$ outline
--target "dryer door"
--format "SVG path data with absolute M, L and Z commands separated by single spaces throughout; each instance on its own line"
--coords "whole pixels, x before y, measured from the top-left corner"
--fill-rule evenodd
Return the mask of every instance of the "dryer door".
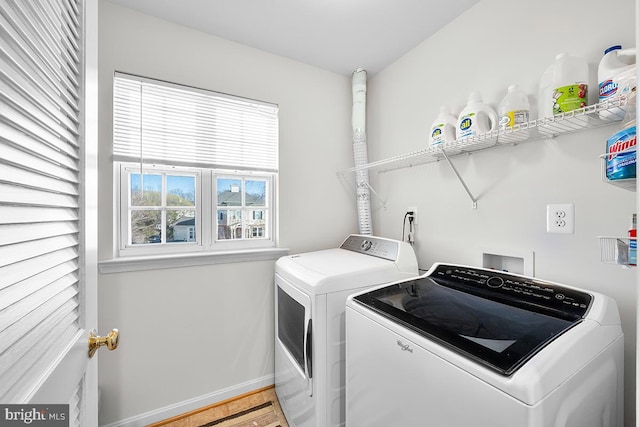
M 313 371 L 312 348 L 313 343 L 312 330 L 312 302 L 310 297 L 299 289 L 289 283 L 276 274 L 276 344 L 277 350 L 283 350 L 290 364 L 306 382 L 306 391 L 309 396 L 313 396 Z

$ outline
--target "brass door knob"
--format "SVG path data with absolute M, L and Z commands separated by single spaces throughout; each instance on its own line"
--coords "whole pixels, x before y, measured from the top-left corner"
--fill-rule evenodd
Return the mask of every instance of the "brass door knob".
M 95 330 L 90 332 L 89 339 L 89 349 L 88 353 L 90 358 L 93 357 L 97 350 L 102 346 L 106 346 L 110 350 L 114 350 L 117 348 L 119 340 L 119 333 L 118 329 L 113 329 L 104 337 L 98 336 L 95 334 Z

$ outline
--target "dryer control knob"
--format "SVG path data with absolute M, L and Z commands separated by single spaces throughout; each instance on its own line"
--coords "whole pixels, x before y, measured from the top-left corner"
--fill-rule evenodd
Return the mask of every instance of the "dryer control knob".
M 361 249 L 364 251 L 368 251 L 372 246 L 372 242 L 368 240 L 363 240 L 361 244 Z

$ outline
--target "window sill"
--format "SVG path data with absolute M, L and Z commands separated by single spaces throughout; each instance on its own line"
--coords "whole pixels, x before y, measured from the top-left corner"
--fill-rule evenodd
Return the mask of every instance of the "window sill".
M 232 251 L 209 253 L 200 253 L 165 255 L 157 256 L 131 257 L 126 257 L 102 261 L 99 262 L 99 271 L 104 274 L 183 267 L 257 261 L 272 260 L 276 260 L 283 256 L 288 255 L 290 249 L 282 248 L 271 248 L 267 249 L 263 249 L 236 251 Z

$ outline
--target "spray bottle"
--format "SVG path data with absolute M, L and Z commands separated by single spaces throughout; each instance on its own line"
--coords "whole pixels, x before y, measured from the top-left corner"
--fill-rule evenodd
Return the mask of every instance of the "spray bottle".
M 636 89 L 635 84 L 628 98 L 627 110 L 618 131 L 607 140 L 606 161 L 606 176 L 608 180 L 631 179 L 636 178 L 636 152 L 635 148 L 637 144 L 636 137 Z

